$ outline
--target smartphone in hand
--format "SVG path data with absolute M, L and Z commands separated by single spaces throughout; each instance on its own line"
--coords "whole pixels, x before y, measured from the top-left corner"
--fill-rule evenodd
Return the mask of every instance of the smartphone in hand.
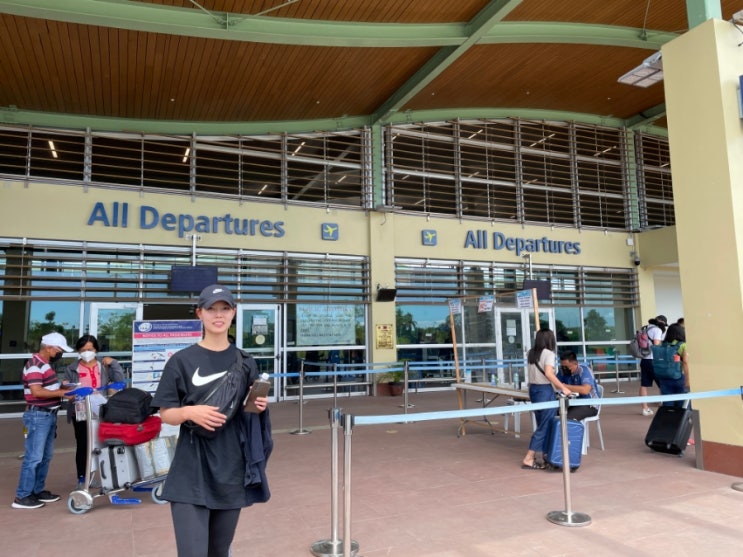
M 271 387 L 271 382 L 266 378 L 261 377 L 254 382 L 250 391 L 249 392 L 244 408 L 244 412 L 258 413 L 262 412 L 255 405 L 255 399 L 259 397 L 267 397 Z

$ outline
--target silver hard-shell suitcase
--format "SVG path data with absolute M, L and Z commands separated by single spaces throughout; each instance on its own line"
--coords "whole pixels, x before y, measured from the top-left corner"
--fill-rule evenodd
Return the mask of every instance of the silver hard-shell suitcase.
M 136 481 L 139 475 L 135 450 L 133 446 L 120 445 L 114 446 L 103 447 L 99 456 L 99 466 L 102 486 L 106 489 L 110 490 L 123 488 Z

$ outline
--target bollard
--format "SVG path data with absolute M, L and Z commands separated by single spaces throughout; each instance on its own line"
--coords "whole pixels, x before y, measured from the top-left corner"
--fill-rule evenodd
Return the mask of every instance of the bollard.
M 615 352 L 614 359 L 615 357 L 615 373 L 616 389 L 611 392 L 613 393 L 620 394 L 624 394 L 624 391 L 620 390 L 619 377 L 619 367 L 618 356 Z
M 299 410 L 299 425 L 298 429 L 290 432 L 290 434 L 299 435 L 309 434 L 310 431 L 303 429 L 303 407 L 304 403 L 303 396 L 304 374 L 304 360 L 302 360 L 300 364 L 299 381 L 299 398 L 298 402 Z
M 316 541 L 311 547 L 312 554 L 318 557 L 341 557 L 342 541 L 338 537 L 338 439 L 339 421 L 341 416 L 340 409 L 334 408 L 328 411 L 330 421 L 331 441 L 331 535 L 329 539 Z
M 562 439 L 563 475 L 565 502 L 565 511 L 552 511 L 548 513 L 547 518 L 550 522 L 563 526 L 568 526 L 577 527 L 590 525 L 591 519 L 589 515 L 582 513 L 572 511 L 572 506 L 570 488 L 570 467 L 567 426 L 567 397 L 560 393 L 559 403 L 560 423 Z
M 343 415 L 344 439 L 344 518 L 343 557 L 354 557 L 357 553 L 359 546 L 358 542 L 354 541 L 351 536 L 351 439 L 354 420 L 352 415 Z
M 338 382 L 337 363 L 333 363 L 331 367 L 333 375 L 333 407 L 337 406 Z
M 408 386 L 409 378 L 409 362 L 405 360 L 404 365 L 403 393 L 403 403 L 400 407 L 404 408 L 404 414 L 407 414 L 407 409 L 415 406 L 409 403 L 408 400 L 409 390 Z

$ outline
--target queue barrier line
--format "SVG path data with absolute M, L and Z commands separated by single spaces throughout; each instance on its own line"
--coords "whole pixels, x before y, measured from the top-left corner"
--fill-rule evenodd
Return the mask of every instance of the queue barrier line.
M 355 557 L 359 548 L 359 543 L 351 538 L 351 512 L 352 508 L 351 487 L 351 456 L 353 425 L 372 425 L 461 418 L 538 410 L 559 407 L 563 438 L 567 438 L 566 422 L 567 408 L 566 397 L 562 396 L 558 400 L 541 403 L 528 404 L 522 409 L 510 406 L 490 409 L 472 409 L 453 411 L 427 412 L 410 415 L 402 414 L 375 416 L 357 416 L 341 413 L 344 435 L 344 481 L 343 485 L 344 503 L 343 539 L 334 539 L 333 557 Z M 737 388 L 682 394 L 627 397 L 612 399 L 601 398 L 602 405 L 636 404 L 651 402 L 665 402 L 694 400 L 732 396 L 743 396 L 743 386 Z M 571 511 L 570 480 L 569 466 L 563 466 L 563 479 L 566 507 L 565 511 L 550 511 L 546 517 L 550 522 L 563 526 L 584 526 L 590 524 L 591 520 L 587 514 Z M 597 399 L 571 399 L 570 404 L 578 406 L 589 405 Z M 567 444 L 563 444 L 563 462 L 569 462 Z M 337 470 L 337 456 L 335 456 L 330 470 Z M 331 502 L 332 508 L 338 509 L 337 495 Z M 337 475 L 331 472 L 333 484 L 337 485 L 338 481 Z M 316 555 L 330 557 L 330 553 L 321 553 L 312 552 Z M 342 554 L 337 552 L 342 545 Z
M 526 412 L 559 407 L 559 401 L 555 401 L 503 407 L 470 409 L 409 414 L 380 415 L 376 416 L 354 416 L 354 425 L 375 425 L 405 422 L 428 421 L 440 419 L 454 419 Z M 741 396 L 741 388 L 730 389 L 686 394 L 622 397 L 613 399 L 605 398 L 600 399 L 602 406 L 611 405 L 635 404 L 713 398 L 724 396 Z M 593 405 L 597 399 L 570 399 L 570 405 L 577 406 Z

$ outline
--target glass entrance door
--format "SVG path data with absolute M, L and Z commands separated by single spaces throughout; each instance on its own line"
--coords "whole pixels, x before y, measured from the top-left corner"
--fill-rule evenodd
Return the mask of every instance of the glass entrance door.
M 498 313 L 497 323 L 499 328 L 498 335 L 498 349 L 499 359 L 506 360 L 520 360 L 524 359 L 528 349 L 525 345 L 524 339 L 528 334 L 528 329 L 525 334 L 524 327 L 524 315 L 523 310 L 506 310 L 500 309 Z
M 256 359 L 260 373 L 272 374 L 274 385 L 269 396 L 272 400 L 276 400 L 276 393 L 278 392 L 279 378 L 274 375 L 281 369 L 280 360 L 281 332 L 278 305 L 253 305 L 244 304 L 238 305 L 236 329 L 236 344 Z
M 536 332 L 534 316 L 533 311 L 526 309 L 497 309 L 497 333 L 499 358 L 505 360 L 525 360 Z M 539 328 L 548 327 L 554 331 L 554 313 L 552 309 L 539 310 Z
M 127 380 L 131 380 L 132 334 L 132 325 L 134 321 L 142 319 L 143 309 L 142 303 L 91 303 L 90 310 L 89 332 L 98 339 L 100 351 L 116 358 L 122 364 Z

